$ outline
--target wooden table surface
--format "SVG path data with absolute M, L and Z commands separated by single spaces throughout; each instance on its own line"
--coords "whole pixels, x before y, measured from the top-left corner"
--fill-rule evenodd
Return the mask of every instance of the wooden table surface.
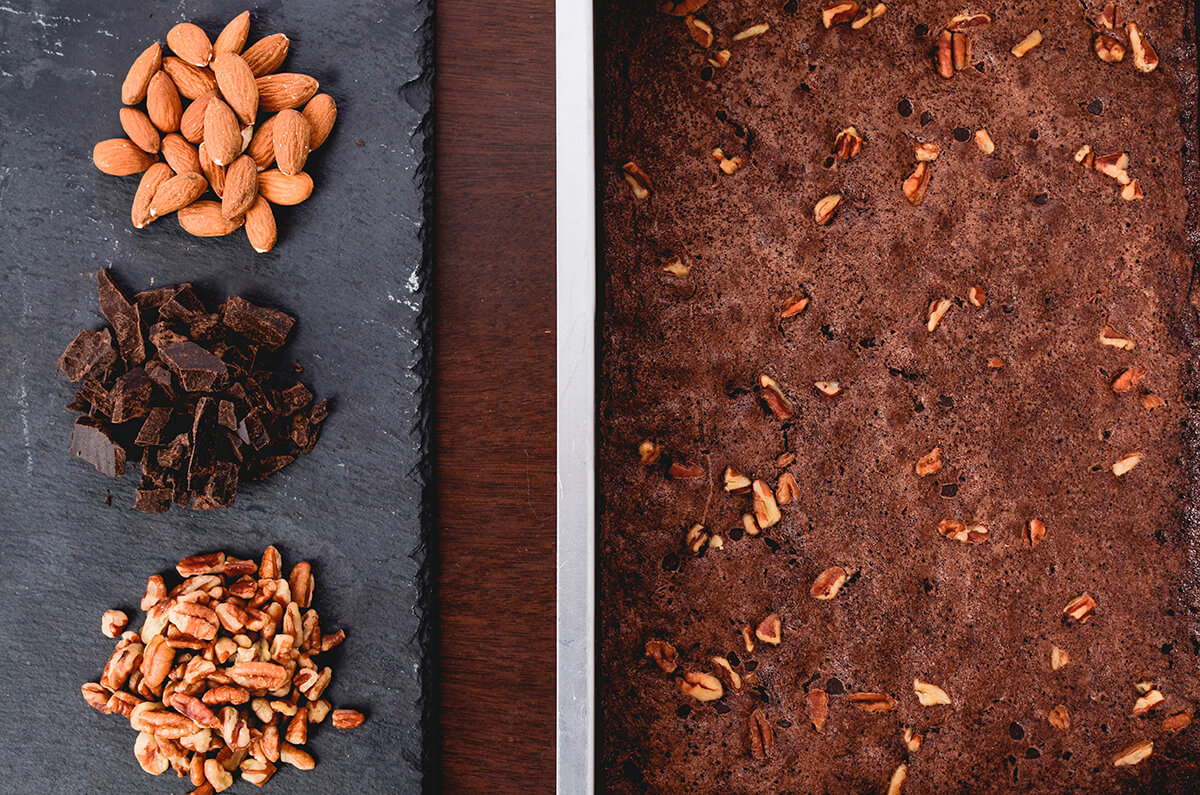
M 554 0 L 494 0 L 486 4 L 437 2 L 435 62 L 435 393 L 437 624 L 437 745 L 441 788 L 454 792 L 548 792 L 555 787 L 555 365 Z

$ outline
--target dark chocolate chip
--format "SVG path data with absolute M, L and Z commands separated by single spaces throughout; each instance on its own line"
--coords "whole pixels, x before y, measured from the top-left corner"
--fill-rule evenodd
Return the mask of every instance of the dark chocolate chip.
M 114 347 L 111 333 L 107 328 L 100 331 L 82 330 L 68 346 L 58 361 L 58 367 L 72 383 L 80 381 L 95 369 L 104 370 L 116 363 L 118 355 Z
M 966 127 L 958 126 L 953 129 L 953 135 L 956 140 L 960 142 L 966 142 L 971 136 L 970 132 Z
M 1021 741 L 1025 736 L 1025 731 L 1021 725 L 1015 722 L 1011 722 L 1009 728 L 1009 736 L 1015 741 Z
M 1098 99 L 1093 99 L 1086 107 L 1088 112 L 1094 115 L 1101 115 L 1103 112 L 1104 105 L 1102 101 Z
M 928 111 L 926 111 L 921 114 L 920 119 L 920 123 L 922 127 L 926 126 L 934 120 L 933 115 Z
M 714 71 L 712 66 L 706 66 L 701 69 L 700 76 L 703 81 L 710 81 L 714 75 Z
M 914 111 L 914 107 L 909 99 L 905 98 L 899 101 L 897 108 L 898 113 L 903 117 L 910 117 Z
M 1048 199 L 1048 194 L 1042 193 L 1034 197 L 1034 203 L 1038 206 L 1043 206 L 1047 203 Z
M 840 695 L 844 694 L 845 690 L 844 686 L 841 680 L 837 678 L 830 678 L 826 684 L 826 692 L 830 695 Z

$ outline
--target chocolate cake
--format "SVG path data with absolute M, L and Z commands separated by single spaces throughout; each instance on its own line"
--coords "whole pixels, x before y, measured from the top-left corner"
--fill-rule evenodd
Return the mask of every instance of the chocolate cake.
M 603 268 L 599 413 L 600 785 L 607 792 L 938 793 L 1196 792 L 1200 785 L 1200 731 L 1191 718 L 1200 695 L 1195 431 L 1197 318 L 1189 293 L 1196 256 L 1197 78 L 1191 3 L 1013 2 L 967 9 L 943 1 L 912 4 L 609 0 L 599 8 Z

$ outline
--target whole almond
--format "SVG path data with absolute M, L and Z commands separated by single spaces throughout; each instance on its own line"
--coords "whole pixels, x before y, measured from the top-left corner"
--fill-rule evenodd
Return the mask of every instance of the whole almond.
M 244 46 L 248 35 L 250 24 L 250 12 L 246 10 L 232 19 L 221 32 L 213 44 L 213 53 L 214 57 L 224 53 L 240 53 Z
M 213 52 L 211 44 L 206 33 L 195 24 L 183 22 L 175 25 L 168 32 L 166 38 L 168 47 L 182 60 L 197 67 L 206 67 L 212 59 Z
M 146 97 L 146 105 L 148 116 L 155 126 L 163 133 L 178 130 L 182 114 L 182 106 L 178 91 L 171 78 L 164 71 L 159 71 L 151 78 Z
M 159 151 L 161 144 L 160 134 L 146 114 L 137 108 L 123 107 L 119 112 L 121 124 L 128 137 L 140 148 L 149 153 L 154 154 Z
M 318 81 L 310 76 L 296 73 L 278 73 L 260 77 L 255 80 L 259 96 L 259 109 L 265 112 L 273 112 L 303 105 L 315 95 L 319 87 Z
M 331 131 L 337 116 L 337 107 L 332 97 L 323 93 L 315 96 L 306 104 L 302 112 L 310 127 L 310 150 L 316 150 L 324 143 Z
M 266 253 L 274 247 L 277 239 L 277 229 L 273 213 L 268 202 L 261 195 L 257 195 L 244 217 L 246 235 L 252 246 L 257 253 Z
M 173 176 L 161 184 L 151 200 L 149 209 L 152 217 L 157 218 L 178 210 L 192 203 L 204 193 L 208 186 L 202 174 L 190 172 Z
M 258 185 L 260 194 L 268 201 L 274 204 L 287 206 L 299 204 L 305 200 L 312 194 L 313 184 L 311 177 L 305 171 L 295 175 L 287 175 L 276 169 L 270 169 L 259 174 Z
M 244 221 L 244 217 L 239 217 L 235 219 L 226 219 L 222 216 L 220 204 L 214 201 L 196 201 L 176 212 L 182 228 L 190 234 L 200 237 L 213 237 L 227 235 L 241 227 Z
M 209 101 L 213 98 L 219 96 L 219 90 L 213 89 L 192 100 L 184 110 L 180 121 L 180 131 L 187 140 L 194 144 L 199 144 L 203 139 L 204 112 Z
M 255 161 L 260 172 L 269 167 L 274 161 L 274 151 L 273 132 L 278 120 L 278 113 L 268 117 L 258 126 L 246 151 Z
M 168 164 L 160 162 L 151 165 L 142 176 L 135 194 L 131 210 L 131 218 L 134 228 L 142 229 L 156 218 L 150 213 L 150 204 L 158 188 L 173 176 L 172 170 Z
M 241 56 L 231 53 L 223 53 L 214 59 L 212 69 L 225 102 L 232 108 L 244 124 L 252 125 L 256 118 L 259 101 L 254 75 Z
M 223 197 L 226 171 L 226 167 L 214 163 L 208 155 L 206 145 L 202 142 L 198 149 L 198 155 L 201 171 L 206 178 L 214 193 L 219 197 Z
M 178 133 L 170 133 L 163 138 L 162 145 L 162 153 L 164 159 L 176 174 L 193 173 L 202 173 L 197 150 Z
M 227 165 L 242 152 L 242 136 L 237 117 L 225 102 L 218 98 L 213 98 L 205 108 L 204 140 L 209 156 L 217 165 Z
M 303 170 L 309 152 L 310 140 L 309 124 L 301 113 L 293 109 L 287 109 L 277 113 L 277 120 L 273 132 L 273 145 L 275 158 L 279 171 L 288 176 L 294 176 Z
M 253 159 L 247 155 L 241 155 L 226 168 L 224 188 L 222 198 L 222 215 L 227 219 L 232 219 L 245 214 L 253 203 L 258 191 L 258 174 L 257 167 Z
M 132 141 L 122 138 L 106 139 L 96 144 L 93 150 L 93 162 L 101 172 L 112 175 L 125 176 L 145 171 L 155 161 L 154 157 L 137 147 Z
M 155 42 L 144 50 L 135 60 L 131 66 L 122 84 L 122 102 L 127 105 L 134 105 L 144 101 L 151 77 L 161 69 L 163 58 L 160 44 Z
M 290 43 L 287 37 L 281 32 L 261 39 L 243 52 L 242 56 L 257 78 L 274 72 L 281 66 L 287 55 Z
M 162 59 L 162 68 L 173 80 L 180 94 L 189 99 L 195 99 L 207 92 L 217 87 L 215 78 L 210 69 L 197 67 L 184 61 L 177 57 L 169 56 Z

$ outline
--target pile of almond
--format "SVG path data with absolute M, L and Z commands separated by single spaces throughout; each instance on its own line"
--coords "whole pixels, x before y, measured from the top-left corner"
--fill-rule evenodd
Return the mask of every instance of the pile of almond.
M 133 751 L 142 769 L 157 776 L 172 768 L 178 776 L 189 778 L 198 795 L 224 791 L 232 785 L 234 774 L 259 787 L 272 777 L 281 762 L 305 771 L 314 768 L 315 760 L 302 746 L 307 742 L 309 726 L 329 720 L 339 730 L 361 726 L 365 716 L 354 710 L 333 708 L 323 696 L 333 673 L 313 660 L 344 641 L 344 631 L 322 634 L 317 612 L 310 608 L 315 582 L 308 562 L 297 563 L 285 577 L 279 550 L 270 545 L 259 563 L 218 552 L 186 558 L 175 567 L 184 580 L 169 591 L 161 575 L 150 576 L 140 607 L 147 613 L 139 632 L 126 631 L 127 615 L 111 609 L 102 617 L 102 632 L 119 641 L 98 682 L 88 682 L 80 688 L 87 703 L 104 714 L 120 714 L 138 734 Z
M 169 56 L 156 41 L 137 57 L 123 82 L 120 120 L 127 137 L 104 140 L 95 145 L 92 158 L 99 171 L 120 177 L 143 172 L 130 212 L 134 227 L 140 229 L 173 211 L 186 231 L 198 237 L 223 236 L 243 227 L 254 250 L 264 254 L 276 244 L 277 232 L 271 205 L 296 205 L 310 197 L 314 181 L 303 171 L 309 152 L 320 147 L 329 135 L 338 113 L 332 97 L 318 93 L 319 81 L 305 74 L 277 72 L 289 52 L 289 39 L 282 33 L 270 35 L 245 48 L 250 25 L 249 10 L 230 20 L 214 42 L 194 23 L 178 23 L 166 35 Z M 210 189 L 217 200 L 203 199 Z

